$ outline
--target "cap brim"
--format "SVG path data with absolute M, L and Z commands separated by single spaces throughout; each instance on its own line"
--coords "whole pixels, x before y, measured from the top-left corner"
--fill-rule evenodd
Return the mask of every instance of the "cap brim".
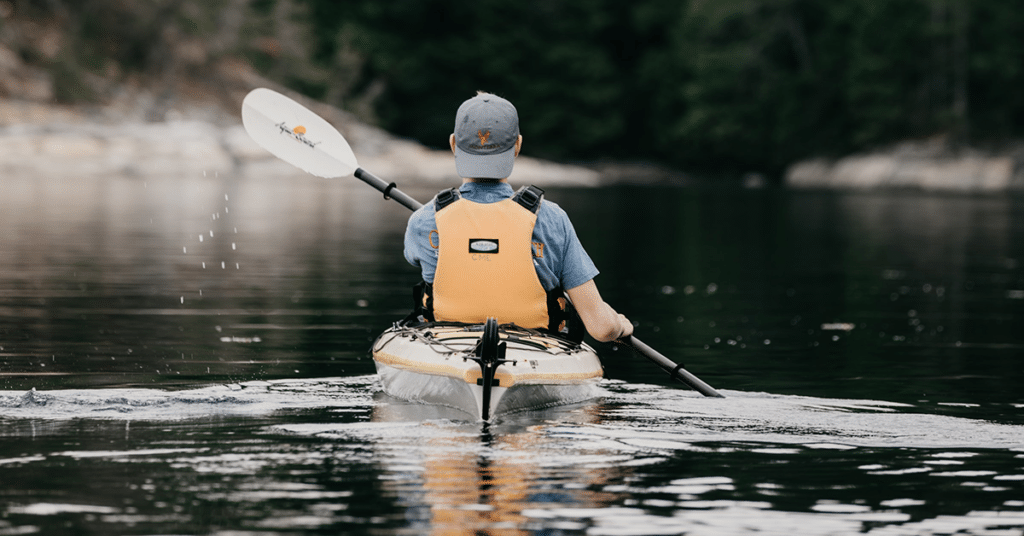
M 513 147 L 505 152 L 487 155 L 476 155 L 468 153 L 457 147 L 455 147 L 455 162 L 458 175 L 463 178 L 498 179 L 504 179 L 511 175 L 513 168 L 515 156 L 515 148 Z

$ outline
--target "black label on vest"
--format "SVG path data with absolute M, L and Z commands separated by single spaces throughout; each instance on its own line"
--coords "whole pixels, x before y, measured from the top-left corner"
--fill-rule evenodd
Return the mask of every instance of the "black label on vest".
M 498 239 L 483 239 L 477 238 L 475 239 L 469 239 L 469 253 L 481 254 L 496 254 L 499 250 L 499 243 Z

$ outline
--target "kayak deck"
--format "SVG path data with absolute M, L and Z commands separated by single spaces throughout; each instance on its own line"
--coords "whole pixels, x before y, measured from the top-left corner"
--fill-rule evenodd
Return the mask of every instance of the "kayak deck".
M 384 332 L 373 345 L 372 355 L 385 393 L 402 399 L 457 408 L 483 420 L 498 414 L 576 403 L 599 396 L 597 385 L 603 376 L 603 370 L 596 352 L 586 344 L 578 344 L 550 334 L 508 325 L 498 327 L 497 338 L 504 347 L 502 360 L 494 369 L 489 391 L 484 384 L 484 370 L 477 355 L 485 337 L 483 325 L 430 323 L 395 326 Z

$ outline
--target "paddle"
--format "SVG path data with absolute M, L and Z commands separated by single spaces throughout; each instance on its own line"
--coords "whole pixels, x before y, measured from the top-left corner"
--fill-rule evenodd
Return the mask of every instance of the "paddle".
M 423 205 L 397 189 L 395 183 L 388 183 L 359 167 L 357 160 L 347 141 L 333 126 L 313 112 L 288 97 L 267 88 L 259 88 L 250 92 L 243 101 L 242 114 L 244 128 L 256 143 L 279 158 L 315 176 L 326 178 L 336 178 L 352 174 L 384 194 L 385 199 L 393 199 L 413 211 Z M 630 336 L 621 341 L 666 371 L 672 377 L 690 386 L 706 397 L 724 397 L 707 384 L 675 363 L 634 337 Z
M 412 210 L 418 209 L 422 204 L 395 188 L 395 183 L 388 183 L 358 166 L 357 160 L 347 141 L 333 126 L 313 112 L 288 97 L 267 88 L 254 89 L 243 99 L 242 118 L 245 130 L 259 145 L 281 159 L 313 175 L 324 178 L 334 178 L 352 175 L 381 191 L 386 199 L 392 199 Z

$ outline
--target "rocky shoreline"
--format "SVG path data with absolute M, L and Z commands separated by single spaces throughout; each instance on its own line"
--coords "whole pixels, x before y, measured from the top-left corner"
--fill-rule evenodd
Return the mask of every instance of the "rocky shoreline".
M 953 149 L 942 137 L 929 140 L 903 143 L 891 148 L 870 153 L 856 154 L 836 159 L 811 159 L 789 166 L 784 177 L 784 185 L 795 188 L 822 188 L 863 190 L 896 189 L 972 193 L 1000 192 L 1024 189 L 1024 147 L 991 152 L 974 149 Z
M 184 111 L 171 111 L 163 121 L 150 121 L 127 114 L 97 113 L 30 102 L 0 99 L 0 173 L 9 174 L 77 177 L 122 174 L 133 176 L 163 176 L 189 174 L 234 174 L 241 177 L 262 177 L 303 174 L 299 170 L 279 160 L 253 142 L 242 126 L 240 119 L 224 111 L 199 107 Z M 341 130 L 357 155 L 360 165 L 382 177 L 420 184 L 449 184 L 458 180 L 449 152 L 432 150 L 413 142 L 395 137 L 379 129 L 360 123 L 337 109 L 316 110 Z M 562 165 L 522 156 L 511 179 L 543 185 L 595 186 L 604 182 L 600 172 L 583 167 Z
M 242 127 L 240 117 L 222 105 L 195 103 L 168 108 L 160 121 L 152 121 L 152 99 L 138 94 L 102 108 L 85 109 L 0 98 L 0 173 L 33 176 L 168 176 L 188 174 L 224 175 L 257 178 L 304 174 L 256 145 Z M 811 159 L 790 165 L 781 181 L 784 187 L 859 190 L 909 189 L 968 193 L 1000 192 L 1024 189 L 1024 146 L 995 153 L 971 149 L 953 151 L 942 138 L 918 142 L 909 142 L 884 150 L 832 159 Z M 304 103 L 337 127 L 351 144 L 361 166 L 384 178 L 408 184 L 444 185 L 459 181 L 449 152 L 433 150 L 365 124 L 341 110 L 308 101 Z M 629 165 L 579 166 L 559 164 L 523 156 L 518 160 L 511 180 L 516 183 L 586 187 L 623 183 L 685 184 L 692 181 L 685 175 L 642 164 Z M 764 187 L 766 180 L 740 182 L 745 187 Z

